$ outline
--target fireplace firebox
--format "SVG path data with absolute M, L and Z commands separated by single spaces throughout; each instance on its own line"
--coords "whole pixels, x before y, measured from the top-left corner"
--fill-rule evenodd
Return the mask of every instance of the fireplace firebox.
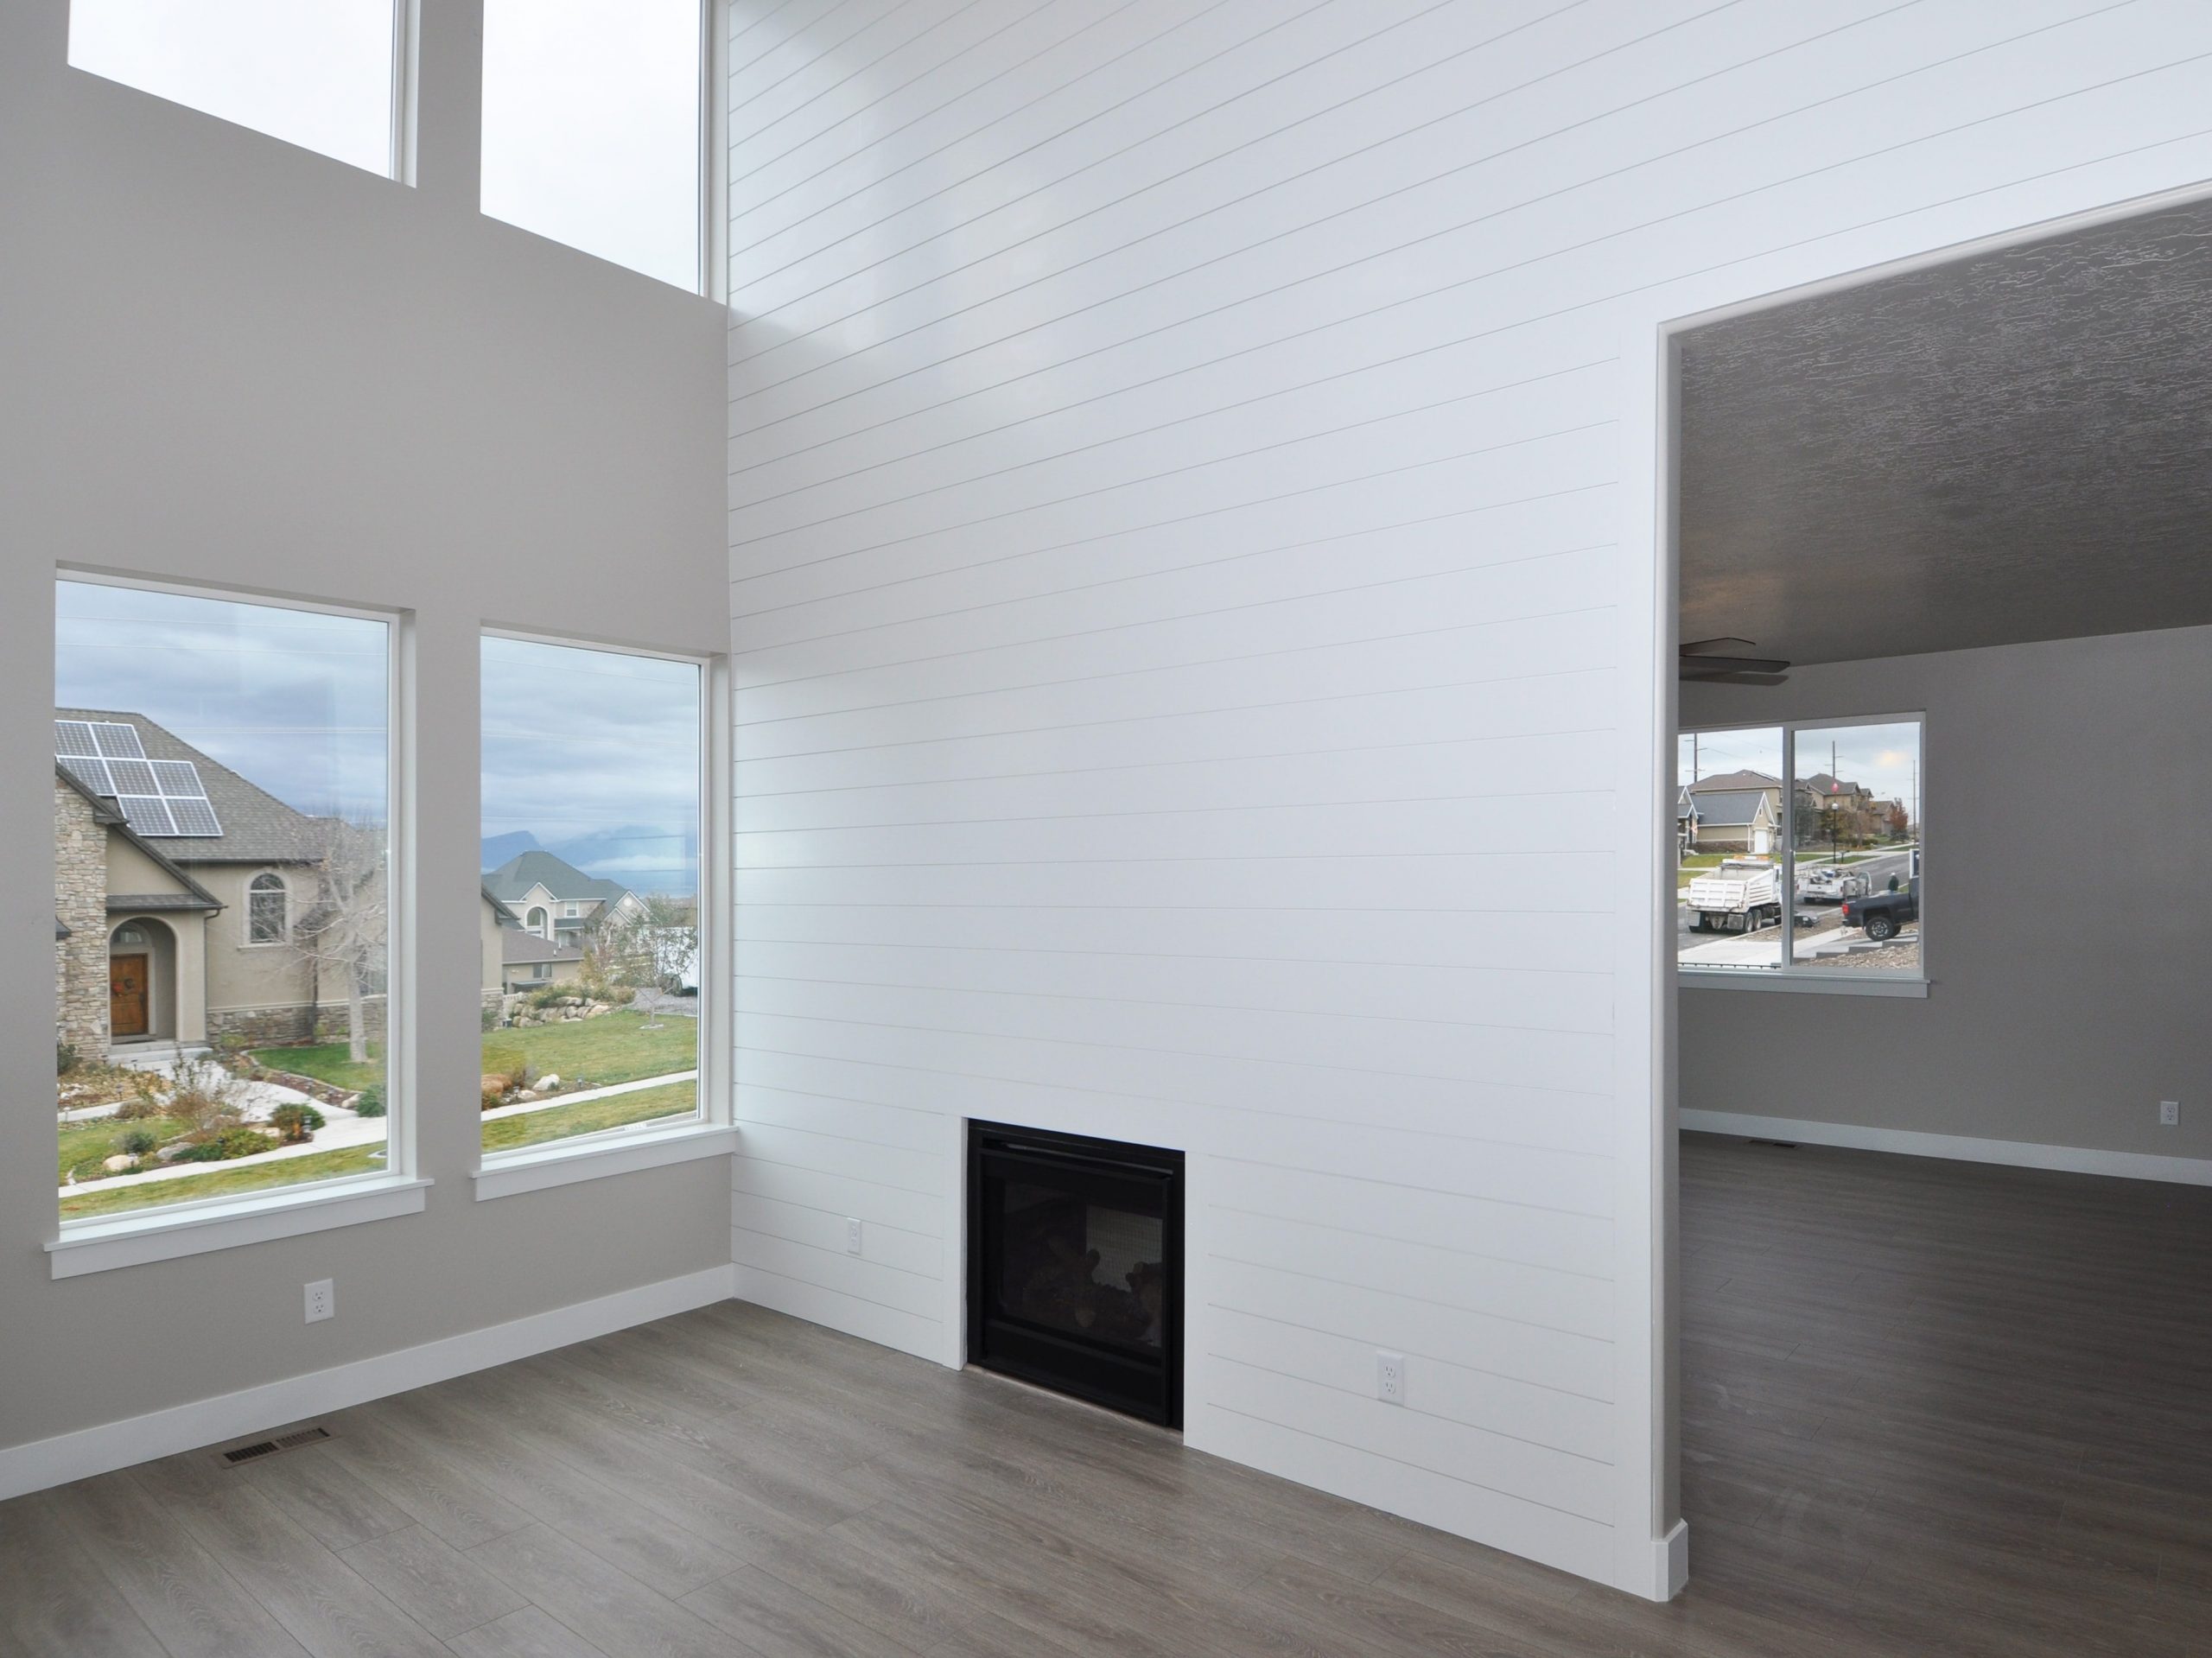
M 969 1134 L 969 1357 L 978 1365 L 1155 1422 L 1179 1427 L 1181 1415 L 1184 1157 L 1181 1152 L 973 1121 Z

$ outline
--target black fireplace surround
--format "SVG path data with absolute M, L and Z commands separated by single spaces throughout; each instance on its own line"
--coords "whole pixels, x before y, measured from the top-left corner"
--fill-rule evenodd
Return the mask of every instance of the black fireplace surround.
M 1181 1426 L 1183 1248 L 1183 1153 L 984 1121 L 970 1121 L 969 1135 L 969 1358 L 978 1365 L 1157 1423 Z

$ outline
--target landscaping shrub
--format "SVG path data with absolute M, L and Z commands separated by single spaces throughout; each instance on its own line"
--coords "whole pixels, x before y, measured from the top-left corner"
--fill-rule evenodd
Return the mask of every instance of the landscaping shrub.
M 67 1076 L 77 1069 L 80 1062 L 80 1056 L 77 1048 L 68 1042 L 57 1040 L 57 1076 Z
M 222 1129 L 210 1138 L 189 1146 L 176 1154 L 174 1161 L 197 1162 L 227 1160 L 269 1151 L 274 1142 L 258 1129 L 234 1125 Z
M 484 1086 L 480 1092 L 480 1110 L 489 1111 L 500 1107 L 506 1102 L 503 1090 L 489 1086 Z
M 286 1144 L 304 1143 L 311 1140 L 313 1132 L 324 1127 L 326 1120 L 314 1106 L 302 1102 L 287 1102 L 278 1105 L 270 1113 L 270 1124 L 277 1129 Z
M 481 1070 L 483 1077 L 501 1078 L 510 1091 L 528 1087 L 534 1079 L 535 1074 L 525 1056 L 518 1050 L 487 1047 L 482 1055 Z
M 124 1153 L 136 1157 L 143 1157 L 151 1153 L 158 1148 L 160 1142 L 158 1136 L 149 1130 L 140 1128 L 128 1131 L 122 1137 L 119 1148 Z
M 360 1092 L 353 1109 L 359 1116 L 365 1118 L 377 1118 L 385 1116 L 387 1109 L 384 1089 L 381 1085 L 373 1084 Z

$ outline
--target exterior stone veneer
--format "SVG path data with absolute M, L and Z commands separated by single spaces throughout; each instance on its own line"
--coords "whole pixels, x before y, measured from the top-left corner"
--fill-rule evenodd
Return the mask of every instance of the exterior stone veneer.
M 232 1039 L 248 1046 L 297 1045 L 315 1041 L 319 1024 L 327 1041 L 341 1042 L 346 1039 L 346 1008 L 343 1000 L 315 1007 L 302 1006 L 235 1009 L 209 1009 L 206 1017 L 210 1039 Z M 385 1034 L 385 998 L 376 994 L 364 1001 L 364 1028 L 372 1039 L 381 1040 Z
M 82 1058 L 97 1060 L 105 1056 L 109 1040 L 108 931 L 106 908 L 106 829 L 99 823 L 92 803 L 56 778 L 54 788 L 55 916 L 69 932 L 54 942 L 57 1040 L 73 1045 Z

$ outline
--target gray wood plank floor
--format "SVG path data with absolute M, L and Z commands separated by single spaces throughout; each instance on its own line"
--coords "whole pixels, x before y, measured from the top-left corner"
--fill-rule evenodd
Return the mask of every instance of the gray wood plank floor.
M 1659 1608 L 1184 1449 L 1173 1437 L 973 1374 L 957 1375 L 765 1311 L 731 1303 L 331 1416 L 334 1440 L 229 1471 L 200 1451 L 0 1505 L 0 1655 L 460 1655 L 463 1658 L 925 1658 L 1131 1655 L 1766 1658 L 2212 1655 L 2212 1192 L 1808 1148 L 1792 1150 L 1691 1137 L 1684 1143 L 1684 1499 L 1693 1531 L 1693 1588 Z

